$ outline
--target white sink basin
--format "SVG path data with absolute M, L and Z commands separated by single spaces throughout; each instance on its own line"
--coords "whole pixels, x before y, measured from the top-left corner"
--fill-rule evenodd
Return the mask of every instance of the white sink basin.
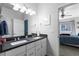
M 40 37 L 35 37 L 32 39 L 38 39 L 42 37 Z
M 22 41 L 18 41 L 10 43 L 12 45 L 16 45 L 21 44 L 27 42 L 27 40 L 20 40 Z

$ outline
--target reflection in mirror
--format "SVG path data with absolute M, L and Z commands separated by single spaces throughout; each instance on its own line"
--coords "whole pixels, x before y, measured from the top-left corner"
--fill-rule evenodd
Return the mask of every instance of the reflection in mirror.
M 24 17 L 26 16 L 23 13 L 20 13 L 21 12 L 15 11 L 12 9 L 12 6 L 9 4 L 8 3 L 5 3 L 5 4 L 4 3 L 0 4 L 0 36 L 2 36 L 6 38 L 6 37 L 11 37 L 11 36 L 24 36 L 25 34 L 24 34 Z M 5 23 L 4 26 L 2 26 L 3 25 L 3 23 L 1 24 L 2 21 L 5 21 Z M 1 25 L 2 27 L 5 27 L 1 29 Z M 2 29 L 4 29 L 4 31 Z M 1 30 L 2 30 L 2 31 Z
M 13 20 L 13 30 L 14 36 L 24 36 L 24 20 L 14 19 Z

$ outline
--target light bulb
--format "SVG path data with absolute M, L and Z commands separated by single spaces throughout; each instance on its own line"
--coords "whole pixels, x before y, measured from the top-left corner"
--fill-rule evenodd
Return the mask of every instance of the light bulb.
M 22 7 L 18 4 L 15 4 L 13 8 L 16 12 L 18 10 Z
M 31 11 L 30 14 L 31 15 L 35 15 L 37 13 L 35 11 Z
M 27 12 L 26 10 L 26 14 L 29 14 L 28 10 Z
M 35 11 L 31 11 L 33 12 L 31 13 L 35 15 L 37 13 Z
M 16 11 L 20 9 L 16 7 L 13 7 L 13 11 L 14 10 Z
M 26 10 L 26 9 L 23 5 L 22 8 L 21 7 L 20 12 L 24 13 Z
M 29 14 L 32 10 L 30 9 L 28 9 Z
M 26 14 L 28 14 L 29 13 L 27 8 L 26 10 Z
M 26 9 L 26 14 L 28 14 L 33 10 L 30 9 Z

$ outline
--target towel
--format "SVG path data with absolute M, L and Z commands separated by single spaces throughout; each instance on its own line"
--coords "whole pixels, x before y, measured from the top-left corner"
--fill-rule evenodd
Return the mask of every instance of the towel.
M 0 24 L 0 34 L 3 35 L 7 35 L 8 33 L 8 27 L 6 21 L 2 21 Z

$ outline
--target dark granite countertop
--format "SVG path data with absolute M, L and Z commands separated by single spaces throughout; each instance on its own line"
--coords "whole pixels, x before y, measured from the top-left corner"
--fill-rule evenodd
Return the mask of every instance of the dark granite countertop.
M 24 45 L 29 44 L 36 41 L 40 40 L 47 37 L 47 35 L 42 35 L 44 36 L 38 36 L 41 38 L 37 39 L 33 39 L 32 37 L 20 39 L 21 40 L 27 40 L 27 42 L 25 43 L 14 45 L 9 44 L 12 42 L 15 42 L 13 41 L 9 41 L 3 44 L 2 45 L 2 51 L 1 49 L 0 53 L 11 50 L 12 49 L 19 47 Z

